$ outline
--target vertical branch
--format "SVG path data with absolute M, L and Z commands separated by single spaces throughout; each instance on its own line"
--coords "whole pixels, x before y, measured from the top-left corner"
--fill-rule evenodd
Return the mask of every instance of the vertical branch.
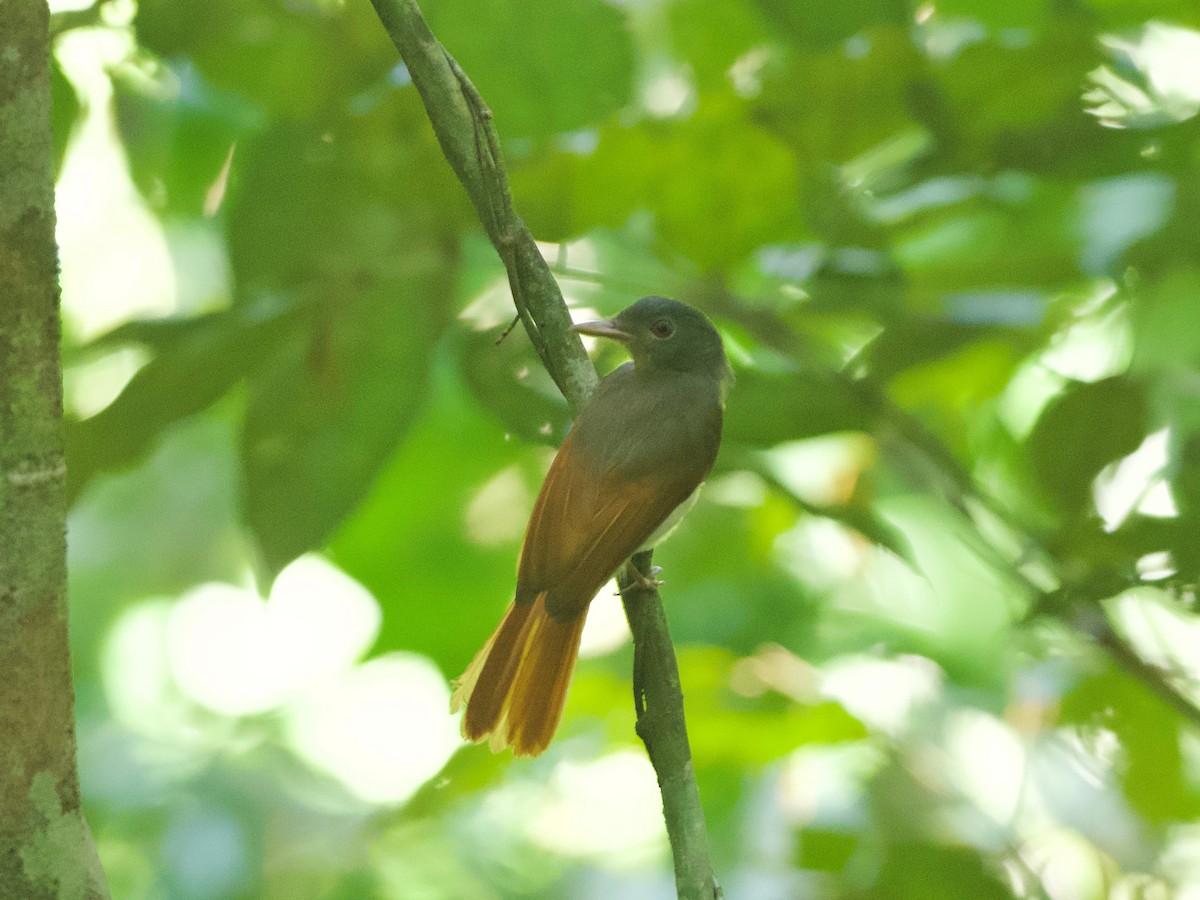
M 64 461 L 52 146 L 50 116 L 49 12 L 44 2 L 0 3 L 0 34 L 5 35 L 0 64 L 0 306 L 0 742 L 0 898 L 104 898 L 109 895 L 80 806 L 66 604 L 66 471 Z
M 720 898 L 722 894 L 709 863 L 709 841 L 691 757 L 678 667 L 662 602 L 657 591 L 636 580 L 626 566 L 618 578 L 622 601 L 634 640 L 633 694 L 637 718 L 636 730 L 645 745 L 659 783 L 676 876 L 677 893 L 680 898 Z M 640 572 L 652 572 L 652 550 L 634 555 L 631 566 Z
M 520 320 L 548 371 L 568 401 L 578 409 L 597 383 L 596 373 L 577 335 L 569 330 L 571 320 L 555 279 L 527 227 L 514 211 L 490 110 L 463 70 L 431 33 L 414 0 L 371 0 L 380 19 L 398 49 L 419 92 L 443 152 L 465 188 L 489 238 L 504 263 Z M 659 592 L 634 582 L 622 581 L 622 597 L 635 645 L 634 687 L 638 729 L 658 778 L 674 863 L 678 896 L 690 900 L 711 900 L 720 895 L 709 860 L 708 839 L 687 736 L 678 669 Z M 642 571 L 649 571 L 650 553 L 637 556 Z

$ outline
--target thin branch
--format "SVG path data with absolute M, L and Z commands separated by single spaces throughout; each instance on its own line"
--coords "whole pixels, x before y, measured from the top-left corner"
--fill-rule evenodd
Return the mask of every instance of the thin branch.
M 596 373 L 577 335 L 569 330 L 571 319 L 556 282 L 527 227 L 514 211 L 490 110 L 463 70 L 431 33 L 414 0 L 371 0 L 380 19 L 400 53 L 419 92 L 444 153 L 468 193 L 488 237 L 504 262 L 518 315 L 548 371 L 568 401 L 578 409 L 598 382 Z M 708 837 L 691 759 L 676 660 L 659 593 L 639 583 L 622 583 L 622 596 L 635 644 L 634 682 L 638 733 L 645 744 L 660 786 L 667 829 L 673 853 L 678 897 L 692 900 L 720 898 L 709 858 Z M 650 553 L 637 556 L 642 571 L 649 571 Z

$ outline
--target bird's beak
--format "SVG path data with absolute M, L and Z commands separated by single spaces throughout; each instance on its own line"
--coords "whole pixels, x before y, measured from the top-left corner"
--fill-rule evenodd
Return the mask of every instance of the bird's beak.
M 609 319 L 583 323 L 578 323 L 571 326 L 571 330 L 580 334 L 599 337 L 604 337 L 624 342 L 630 339 L 631 335 L 622 329 L 617 323 L 615 319 Z

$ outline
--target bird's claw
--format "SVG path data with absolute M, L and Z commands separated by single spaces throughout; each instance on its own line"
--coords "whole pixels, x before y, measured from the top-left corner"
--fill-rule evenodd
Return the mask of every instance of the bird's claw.
M 631 562 L 627 568 L 631 576 L 631 584 L 647 590 L 656 590 L 666 582 L 657 577 L 663 571 L 661 566 L 652 566 L 648 574 L 644 574 Z

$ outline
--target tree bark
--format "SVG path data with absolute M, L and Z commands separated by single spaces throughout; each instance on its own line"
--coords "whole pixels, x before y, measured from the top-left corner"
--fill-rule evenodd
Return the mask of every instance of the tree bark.
M 80 805 L 66 608 L 65 473 L 61 417 L 62 401 L 50 103 L 49 16 L 45 3 L 0 1 L 0 224 L 0 898 L 108 898 L 108 891 Z

